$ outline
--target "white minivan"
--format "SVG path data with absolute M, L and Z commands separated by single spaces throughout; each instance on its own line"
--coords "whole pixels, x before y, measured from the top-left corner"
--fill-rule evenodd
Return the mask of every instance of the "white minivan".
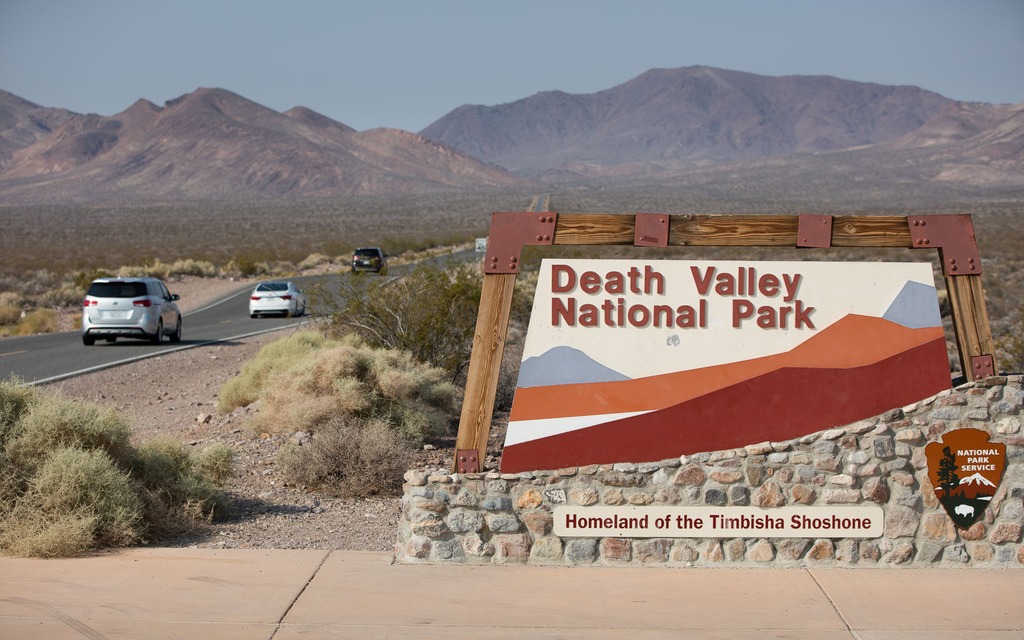
M 158 345 L 166 335 L 171 342 L 180 342 L 182 334 L 181 313 L 176 303 L 180 296 L 170 294 L 163 282 L 156 278 L 144 277 L 140 278 L 100 278 L 92 282 L 83 301 L 82 338 L 84 344 L 91 347 L 99 338 L 111 343 L 120 338 L 144 339 Z

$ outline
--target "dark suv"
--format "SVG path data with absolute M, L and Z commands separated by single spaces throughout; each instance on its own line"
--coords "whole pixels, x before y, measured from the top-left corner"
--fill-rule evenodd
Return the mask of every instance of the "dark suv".
M 157 278 L 145 277 L 141 278 L 102 278 L 92 282 L 83 301 L 82 338 L 84 345 L 93 345 L 98 338 L 113 343 L 118 338 L 132 338 L 148 340 L 158 345 L 166 335 L 171 342 L 180 342 L 182 333 L 182 323 L 180 310 L 176 303 L 180 296 L 170 294 L 163 282 Z
M 351 268 L 352 272 L 371 271 L 386 275 L 387 265 L 387 261 L 383 250 L 378 247 L 367 247 L 365 248 L 357 248 L 353 254 Z

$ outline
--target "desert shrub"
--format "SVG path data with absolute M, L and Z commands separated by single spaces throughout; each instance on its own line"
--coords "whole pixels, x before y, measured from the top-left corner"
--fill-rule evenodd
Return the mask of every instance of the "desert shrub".
M 82 292 L 86 291 L 91 283 L 96 279 L 109 277 L 112 275 L 110 271 L 99 269 L 91 269 L 91 270 L 75 272 L 72 276 L 72 281 L 77 288 Z
M 248 255 L 240 255 L 232 259 L 225 268 L 225 271 L 234 276 L 249 277 L 255 277 L 264 275 L 270 273 L 270 267 L 267 261 Z
M 298 264 L 297 269 L 301 271 L 328 264 L 331 264 L 335 261 L 329 256 L 322 253 L 314 253 L 305 258 Z
M 408 352 L 370 348 L 357 337 L 350 335 L 338 340 L 321 338 L 301 339 L 308 344 L 320 343 L 318 347 L 284 366 L 271 355 L 281 350 L 276 344 L 267 345 L 255 360 L 272 363 L 273 371 L 262 377 L 259 412 L 255 418 L 255 426 L 263 431 L 281 433 L 313 431 L 339 414 L 366 423 L 374 419 L 383 420 L 397 433 L 414 443 L 445 433 L 451 422 L 456 391 L 443 370 L 419 362 Z M 301 334 L 280 341 L 286 344 Z
M 205 278 L 212 278 L 218 276 L 218 269 L 214 264 L 208 261 L 189 259 L 181 259 L 174 262 L 168 269 L 169 276 L 193 276 Z
M 60 447 L 70 447 L 102 450 L 119 463 L 126 461 L 130 447 L 130 426 L 116 411 L 93 404 L 68 400 L 52 395 L 30 404 L 27 411 L 22 414 L 13 434 L 6 442 L 6 452 L 15 463 L 27 468 L 31 468 L 44 460 L 49 452 Z
M 118 277 L 156 277 L 164 280 L 168 279 L 171 270 L 171 266 L 157 259 L 149 262 L 143 265 L 134 265 L 122 266 L 117 273 Z
M 99 546 L 123 546 L 140 541 L 143 527 L 142 501 L 133 489 L 131 480 L 106 453 L 100 450 L 86 450 L 72 446 L 57 447 L 44 460 L 30 481 L 27 492 L 21 495 L 0 523 L 0 545 L 17 555 L 52 557 L 74 554 Z
M 21 296 L 13 292 L 6 291 L 0 293 L 0 325 L 13 325 L 17 323 L 21 316 L 23 302 Z
M 268 379 L 276 372 L 287 370 L 304 360 L 313 352 L 335 344 L 342 344 L 343 340 L 330 340 L 320 332 L 303 331 L 264 346 L 254 359 L 244 365 L 239 375 L 229 381 L 222 387 L 218 397 L 218 411 L 225 414 L 235 408 L 246 406 L 258 400 Z
M 12 509 L 18 497 L 24 490 L 26 478 L 19 468 L 10 461 L 0 446 L 0 520 Z
M 57 315 L 52 309 L 36 309 L 27 313 L 16 325 L 13 333 L 16 335 L 30 335 L 42 333 L 50 333 L 57 330 Z
M 70 307 L 80 306 L 86 290 L 80 288 L 70 281 L 63 281 L 36 298 L 36 306 L 49 308 Z
M 31 405 L 39 400 L 39 393 L 33 388 L 25 387 L 19 379 L 13 377 L 0 382 L 0 452 L 5 451 L 8 440 L 14 436 L 20 429 L 20 419 L 29 409 Z
M 229 447 L 221 443 L 214 443 L 200 451 L 195 461 L 195 468 L 200 476 L 218 486 L 224 486 L 234 473 L 234 451 Z
M 225 445 L 213 445 L 194 457 L 179 441 L 162 438 L 133 447 L 129 441 L 130 427 L 113 411 L 88 403 L 70 401 L 19 386 L 15 380 L 0 383 L 0 547 L 13 554 L 50 557 L 75 554 L 96 547 L 125 545 L 193 530 L 227 509 L 228 501 L 218 486 L 231 475 L 232 453 Z
M 408 468 L 413 450 L 408 442 L 394 431 L 385 421 L 377 420 L 361 423 L 345 417 L 337 417 L 320 426 L 311 439 L 301 445 L 290 444 L 277 457 L 282 473 L 294 483 L 311 487 L 342 497 L 364 497 L 374 495 L 394 495 L 400 491 L 404 472 Z
M 422 264 L 405 277 L 395 280 L 372 277 L 356 277 L 342 280 L 338 289 L 314 292 L 318 307 L 327 310 L 329 331 L 338 334 L 355 332 L 373 347 L 406 351 L 418 360 L 443 369 L 455 380 L 468 364 L 471 353 L 477 313 L 482 287 L 482 277 L 477 267 L 462 265 L 447 269 L 434 264 Z
M 228 510 L 229 504 L 219 488 L 232 473 L 233 455 L 229 448 L 220 444 L 211 445 L 194 458 L 181 442 L 169 437 L 162 437 L 143 443 L 131 454 L 131 475 L 137 482 L 144 501 L 148 534 L 158 538 L 185 532 L 209 522 L 214 517 Z

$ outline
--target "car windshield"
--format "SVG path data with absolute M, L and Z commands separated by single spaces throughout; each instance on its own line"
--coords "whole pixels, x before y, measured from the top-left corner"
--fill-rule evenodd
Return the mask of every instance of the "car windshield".
M 142 297 L 148 295 L 145 282 L 124 282 L 116 281 L 114 282 L 96 282 L 92 283 L 87 293 L 90 296 L 100 298 L 129 298 Z
M 378 257 L 378 251 L 373 249 L 360 249 L 356 251 L 356 255 L 363 257 Z
M 270 282 L 268 283 L 262 283 L 257 287 L 257 291 L 272 291 L 276 292 L 281 291 L 286 291 L 288 288 L 288 283 L 282 282 Z

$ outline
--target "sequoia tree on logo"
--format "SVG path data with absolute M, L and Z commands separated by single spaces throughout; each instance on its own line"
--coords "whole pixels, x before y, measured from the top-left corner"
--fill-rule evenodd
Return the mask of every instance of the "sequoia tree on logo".
M 937 498 L 957 527 L 966 529 L 979 519 L 995 494 L 1005 468 L 1005 444 L 989 442 L 989 433 L 976 429 L 959 429 L 945 434 L 942 438 L 943 442 L 933 442 L 927 445 L 926 450 L 930 478 Z

